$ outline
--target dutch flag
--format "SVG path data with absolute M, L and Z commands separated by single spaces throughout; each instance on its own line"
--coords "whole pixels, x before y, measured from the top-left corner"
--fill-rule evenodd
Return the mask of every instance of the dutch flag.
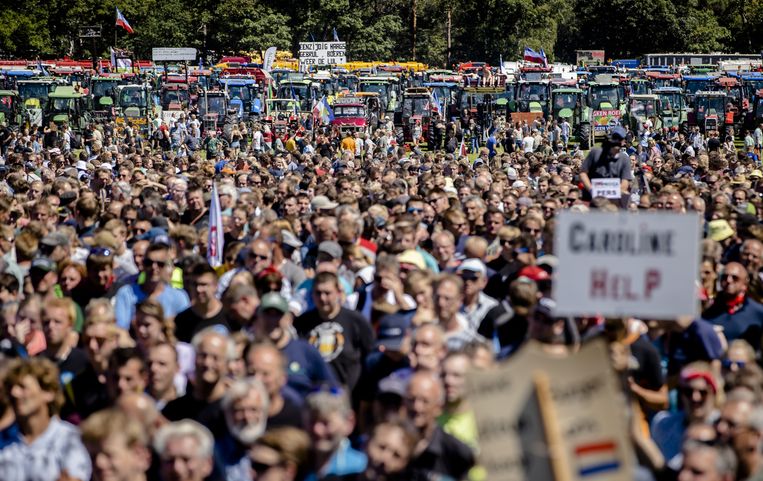
M 535 51 L 529 47 L 525 47 L 524 50 L 523 58 L 525 61 L 542 64 L 545 66 L 547 65 L 547 62 L 545 54 L 542 49 L 540 53 Z
M 120 26 L 125 29 L 128 33 L 133 34 L 134 32 L 133 28 L 130 25 L 117 6 L 116 11 L 116 21 L 115 25 Z
M 608 440 L 599 440 L 601 441 L 582 444 L 575 446 L 574 450 L 577 460 L 577 469 L 579 477 L 587 477 L 618 470 L 621 464 L 617 454 L 617 445 L 614 441 Z

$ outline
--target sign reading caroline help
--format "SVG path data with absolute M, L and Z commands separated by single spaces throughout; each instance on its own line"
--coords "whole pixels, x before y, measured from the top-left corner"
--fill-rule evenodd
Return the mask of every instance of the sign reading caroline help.
M 600 315 L 613 317 L 632 316 L 650 319 L 673 319 L 680 315 L 697 315 L 697 287 L 700 239 L 699 217 L 692 214 L 655 213 L 576 213 L 565 211 L 558 216 L 554 246 L 559 261 L 554 280 L 554 298 L 557 302 L 557 314 L 573 316 Z
M 608 347 L 602 339 L 587 343 L 578 353 L 559 357 L 547 353 L 537 344 L 530 342 L 507 361 L 491 370 L 471 371 L 467 378 L 468 398 L 477 422 L 479 438 L 479 464 L 485 468 L 491 481 L 523 481 L 563 479 L 574 481 L 629 481 L 633 479 L 633 455 L 628 433 L 626 407 L 619 383 L 612 369 Z M 539 375 L 546 379 L 545 397 L 534 381 Z
M 321 66 L 341 64 L 346 63 L 346 42 L 301 42 L 299 58 L 300 69 L 305 69 L 311 66 Z

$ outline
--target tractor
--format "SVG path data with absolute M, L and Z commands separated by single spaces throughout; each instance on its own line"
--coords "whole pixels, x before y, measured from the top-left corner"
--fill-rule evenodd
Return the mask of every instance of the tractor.
M 23 116 L 21 112 L 20 98 L 18 92 L 13 90 L 0 90 L 0 124 L 4 124 L 13 129 L 20 127 L 23 121 Z
M 582 150 L 589 150 L 591 143 L 591 127 L 589 113 L 584 104 L 585 94 L 582 89 L 565 87 L 552 90 L 552 95 L 551 106 L 553 118 L 561 121 L 565 120 L 572 126 L 572 131 L 577 138 Z
M 416 124 L 420 124 L 421 132 L 421 136 L 428 144 L 431 131 L 431 124 L 436 108 L 432 96 L 428 88 L 421 87 L 407 88 L 403 94 L 401 111 L 395 113 L 394 118 L 394 124 L 399 143 L 408 142 L 412 142 L 420 139 L 414 139 L 414 131 Z
M 707 91 L 712 90 L 717 76 L 707 75 L 684 75 L 682 81 L 682 86 L 686 99 L 688 107 L 693 109 L 694 105 L 694 97 L 697 92 L 702 91 Z
M 139 129 L 143 132 L 148 132 L 149 126 L 149 116 L 154 111 L 152 91 L 150 86 L 143 84 L 118 85 L 116 89 L 117 103 L 117 112 L 116 123 L 119 128 L 123 128 L 129 122 Z
M 653 93 L 658 96 L 660 101 L 659 116 L 662 122 L 662 126 L 668 128 L 679 127 L 682 133 L 687 134 L 687 108 L 685 98 L 680 88 L 676 87 L 661 87 L 653 90 Z
M 538 114 L 538 116 L 547 117 L 549 113 L 550 88 L 550 84 L 548 80 L 520 80 L 517 85 L 517 92 L 516 96 L 517 102 L 517 108 L 519 112 L 529 112 Z
M 644 124 L 650 119 L 655 130 L 660 130 L 662 127 L 662 123 L 659 117 L 660 105 L 660 97 L 655 94 L 643 94 L 641 95 L 631 95 L 628 102 L 628 107 L 627 116 L 630 127 L 633 132 L 640 135 L 644 130 Z
M 43 108 L 46 106 L 49 94 L 57 89 L 58 85 L 53 79 L 45 79 L 41 80 L 21 80 L 17 82 L 17 88 L 20 97 L 23 103 L 25 122 L 30 126 L 41 126 L 43 121 Z
M 82 93 L 71 86 L 60 86 L 55 91 L 50 93 L 48 97 L 48 101 L 45 110 L 45 119 L 46 123 L 54 122 L 59 127 L 65 123 L 69 125 L 73 132 L 80 133 L 84 130 L 88 121 L 85 109 L 86 105 L 86 98 Z
M 205 90 L 200 93 L 198 104 L 197 104 L 199 116 L 203 124 L 204 132 L 221 130 L 225 122 L 228 111 L 228 99 L 225 91 L 215 90 Z
M 712 91 L 699 91 L 694 94 L 694 110 L 688 114 L 688 124 L 691 126 L 699 126 L 701 132 L 713 131 L 717 131 L 721 133 L 722 138 L 725 134 L 726 126 L 733 122 L 728 122 L 727 109 L 730 100 L 724 92 Z
M 598 138 L 605 137 L 613 127 L 620 125 L 623 114 L 624 106 L 621 106 L 625 99 L 621 97 L 621 85 L 617 82 L 597 79 L 597 81 L 588 83 L 587 102 L 588 111 L 587 116 L 593 126 L 592 131 L 593 143 Z
M 121 76 L 108 76 L 92 77 L 90 81 L 90 88 L 89 90 L 90 102 L 89 106 L 92 118 L 97 121 L 110 120 L 114 119 L 115 111 L 116 87 L 122 83 Z

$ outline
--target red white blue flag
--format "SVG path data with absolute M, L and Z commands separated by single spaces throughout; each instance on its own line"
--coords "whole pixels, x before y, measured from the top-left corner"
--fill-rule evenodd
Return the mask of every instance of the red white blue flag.
M 207 252 L 207 260 L 213 268 L 220 266 L 223 262 L 223 256 L 224 238 L 221 209 L 217 187 L 215 182 L 212 189 L 209 222 Z
M 528 62 L 538 63 L 547 66 L 547 58 L 542 48 L 540 53 L 535 51 L 529 47 L 525 47 L 523 57 L 524 60 Z
M 120 26 L 126 30 L 126 31 L 131 34 L 135 32 L 128 22 L 121 12 L 117 6 L 116 11 L 116 26 Z

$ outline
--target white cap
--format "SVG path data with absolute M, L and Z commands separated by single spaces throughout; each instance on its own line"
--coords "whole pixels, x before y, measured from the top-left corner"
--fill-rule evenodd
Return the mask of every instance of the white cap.
M 507 170 L 507 175 L 510 180 L 515 180 L 518 178 L 518 174 L 516 170 L 512 167 L 508 167 Z
M 468 271 L 479 273 L 484 276 L 487 272 L 485 264 L 480 260 L 475 258 L 464 259 L 455 272 Z
M 512 188 L 522 189 L 527 187 L 526 183 L 524 181 L 520 180 L 516 180 L 512 185 Z

